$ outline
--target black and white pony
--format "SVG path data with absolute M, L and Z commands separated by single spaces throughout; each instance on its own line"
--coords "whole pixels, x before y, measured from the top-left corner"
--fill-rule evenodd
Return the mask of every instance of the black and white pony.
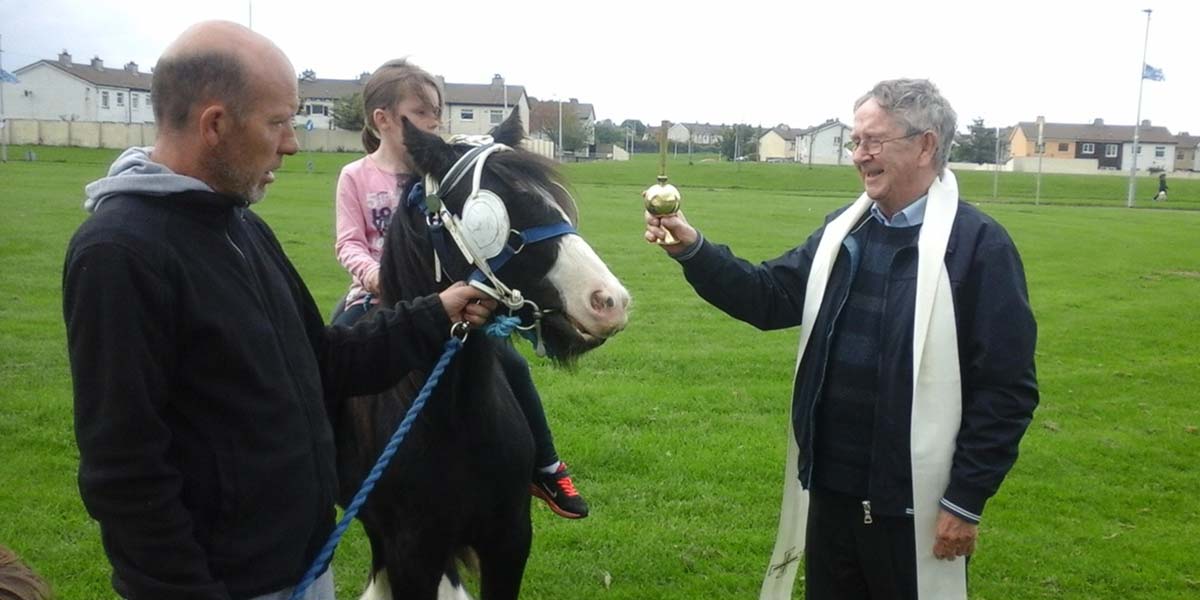
M 516 112 L 483 143 L 450 144 L 405 122 L 405 142 L 424 179 L 426 197 L 416 194 L 392 217 L 380 271 L 383 305 L 440 291 L 454 281 L 469 279 L 496 296 L 504 312 L 521 317 L 524 332 L 546 356 L 564 363 L 599 345 L 626 326 L 629 294 L 587 243 L 576 233 L 577 209 L 549 161 L 517 147 L 524 135 Z M 363 598 L 434 599 L 444 575 L 459 587 L 455 559 L 472 550 L 477 558 L 483 600 L 517 599 L 531 541 L 529 485 L 534 468 L 534 444 L 527 423 L 498 364 L 494 345 L 510 342 L 472 331 L 358 516 L 370 540 L 373 574 Z M 420 389 L 428 373 L 414 372 L 390 392 L 347 402 L 337 420 L 338 468 L 343 506 L 349 502 Z

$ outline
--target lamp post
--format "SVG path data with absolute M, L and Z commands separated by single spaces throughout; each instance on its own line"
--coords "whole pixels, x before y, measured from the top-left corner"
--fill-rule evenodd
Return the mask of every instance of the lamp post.
M 1127 207 L 1132 208 L 1136 191 L 1137 158 L 1140 152 L 1139 137 L 1141 120 L 1140 116 L 1142 97 L 1146 71 L 1146 57 L 1148 46 L 1148 38 L 1152 9 L 1144 9 L 1146 16 L 1146 26 L 1143 51 L 1143 59 L 1139 68 L 1139 89 L 1137 111 L 1137 116 L 1135 123 L 1127 201 Z
M 1043 116 L 1037 116 L 1037 122 L 1038 132 L 1036 148 L 1038 155 L 1038 168 L 1036 184 L 1035 201 L 1035 205 L 1040 205 L 1040 194 L 1042 171 L 1042 162 L 1045 150 L 1044 135 L 1044 124 L 1045 120 Z
M 1001 128 L 997 126 L 995 129 L 996 134 L 995 153 L 993 175 L 993 188 L 992 199 L 996 201 L 998 193 L 998 176 L 1000 165 L 1000 134 Z

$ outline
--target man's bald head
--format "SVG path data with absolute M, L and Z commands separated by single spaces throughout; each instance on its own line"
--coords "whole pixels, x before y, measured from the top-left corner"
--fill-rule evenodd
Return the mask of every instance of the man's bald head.
M 212 103 L 222 103 L 234 116 L 240 116 L 253 98 L 253 91 L 264 77 L 278 76 L 281 71 L 286 71 L 289 77 L 294 77 L 290 62 L 279 48 L 268 39 L 238 24 L 225 21 L 207 21 L 190 27 L 164 51 L 155 67 L 151 93 L 155 119 L 163 130 L 183 130 L 193 114 L 193 109 Z

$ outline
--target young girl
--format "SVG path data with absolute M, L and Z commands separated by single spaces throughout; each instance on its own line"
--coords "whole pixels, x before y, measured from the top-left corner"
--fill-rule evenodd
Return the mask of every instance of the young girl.
M 339 261 L 351 274 L 352 283 L 345 300 L 345 310 L 334 318 L 334 324 L 350 326 L 379 301 L 379 263 L 388 226 L 404 192 L 416 178 L 416 171 L 404 142 L 402 116 L 417 127 L 435 133 L 440 125 L 442 98 L 437 82 L 430 74 L 400 58 L 387 62 L 374 72 L 365 84 L 362 96 L 364 121 L 362 140 L 368 155 L 345 166 L 341 172 L 336 191 L 336 254 Z M 531 492 L 545 501 L 555 513 L 567 518 L 582 518 L 588 515 L 588 505 L 575 488 L 565 464 L 559 461 L 539 395 L 533 384 L 528 365 L 522 356 L 509 344 L 501 344 L 498 358 L 528 422 L 536 444 L 535 463 L 538 467 L 531 484 Z

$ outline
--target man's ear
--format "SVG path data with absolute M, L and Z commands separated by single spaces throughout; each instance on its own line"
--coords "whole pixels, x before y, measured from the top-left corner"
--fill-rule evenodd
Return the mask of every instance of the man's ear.
M 232 125 L 230 115 L 224 106 L 220 104 L 212 104 L 203 108 L 200 114 L 198 126 L 203 140 L 210 147 L 215 147 L 223 136 L 227 135 L 229 130 Z
M 926 131 L 921 134 L 921 164 L 927 164 L 932 165 L 938 149 L 939 143 L 937 135 L 932 131 Z

